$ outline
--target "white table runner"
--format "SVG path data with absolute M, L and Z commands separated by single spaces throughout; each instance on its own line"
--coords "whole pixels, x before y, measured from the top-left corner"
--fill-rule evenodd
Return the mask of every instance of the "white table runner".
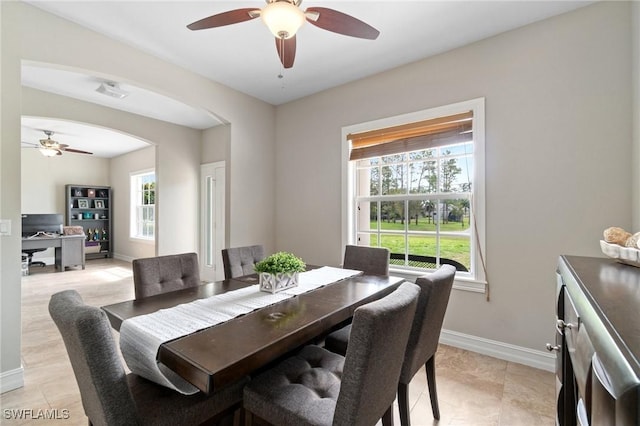
M 329 267 L 322 267 L 317 269 L 299 273 L 299 286 L 274 294 L 259 291 L 259 285 L 255 285 L 187 303 L 152 313 L 131 318 L 123 321 L 120 330 L 120 346 L 125 361 L 132 372 L 164 386 L 171 388 L 185 394 L 193 394 L 199 392 L 197 388 L 157 361 L 157 354 L 160 344 L 204 329 L 258 309 L 313 290 L 328 284 L 361 274 L 361 271 Z

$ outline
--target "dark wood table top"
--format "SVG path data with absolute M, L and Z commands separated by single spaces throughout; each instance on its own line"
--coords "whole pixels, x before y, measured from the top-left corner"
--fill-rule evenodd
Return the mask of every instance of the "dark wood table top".
M 260 309 L 206 329 L 160 345 L 158 360 L 206 393 L 210 393 L 251 373 L 302 345 L 326 333 L 336 326 L 352 317 L 356 308 L 391 293 L 404 279 L 396 277 L 382 277 L 361 275 L 333 283 L 315 290 Z M 124 320 L 133 317 L 255 284 L 257 280 L 254 275 L 212 283 L 137 300 L 127 301 L 103 307 L 113 327 L 118 330 Z
M 575 303 L 579 303 L 577 289 L 583 294 L 588 305 L 582 306 L 581 319 L 587 326 L 594 346 L 597 352 L 604 353 L 616 349 L 625 359 L 636 375 L 640 377 L 640 268 L 620 263 L 612 259 L 575 256 L 561 256 L 560 273 L 565 268 L 569 271 L 575 280 L 565 282 Z M 603 345 L 604 340 L 594 335 L 601 330 L 596 326 L 589 323 L 591 319 L 586 311 L 591 311 L 604 326 L 604 330 L 611 338 L 614 344 Z

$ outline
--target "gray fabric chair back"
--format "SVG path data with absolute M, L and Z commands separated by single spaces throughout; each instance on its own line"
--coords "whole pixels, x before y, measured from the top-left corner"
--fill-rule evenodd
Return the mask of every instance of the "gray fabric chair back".
M 134 286 L 136 299 L 142 298 L 190 287 L 201 285 L 198 259 L 196 253 L 183 253 L 185 254 L 169 255 L 149 258 L 135 259 L 132 263 Z
M 386 297 L 359 307 L 355 312 L 352 325 L 352 331 L 346 355 L 340 390 L 336 405 L 333 421 L 333 425 L 375 425 L 395 400 L 398 380 L 408 338 L 420 291 L 419 287 L 411 283 L 405 282 L 395 291 Z
M 382 248 L 347 245 L 345 249 L 343 268 L 363 271 L 365 275 L 377 275 L 384 276 L 389 275 L 389 263 L 390 253 L 388 249 Z
M 226 279 L 252 274 L 254 273 L 254 264 L 264 259 L 264 249 L 262 245 L 255 245 L 250 246 L 222 249 L 222 256 L 225 278 Z
M 400 377 L 400 383 L 409 384 L 414 375 L 437 350 L 438 342 L 454 279 L 456 268 L 451 265 L 443 265 L 433 273 L 415 279 L 421 290 L 412 327 L 407 346 L 405 358 Z
M 130 393 L 125 372 L 115 346 L 106 314 L 98 308 L 85 305 L 76 290 L 67 290 L 52 295 L 49 305 L 49 312 L 61 334 L 80 390 L 83 407 L 92 424 L 97 425 L 134 425 L 139 423 L 136 414 L 135 404 Z

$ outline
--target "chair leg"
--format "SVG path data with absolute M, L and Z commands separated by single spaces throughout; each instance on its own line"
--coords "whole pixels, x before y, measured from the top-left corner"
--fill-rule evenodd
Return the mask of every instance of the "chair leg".
M 410 411 L 408 401 L 408 390 L 409 384 L 399 383 L 398 388 L 397 400 L 398 400 L 399 411 L 401 426 L 410 426 Z
M 393 426 L 393 402 L 385 412 L 382 418 L 382 425 L 385 426 Z
M 433 416 L 436 420 L 440 420 L 440 415 L 437 394 L 436 382 L 435 371 L 435 354 L 426 362 L 425 366 L 427 379 L 429 390 Z

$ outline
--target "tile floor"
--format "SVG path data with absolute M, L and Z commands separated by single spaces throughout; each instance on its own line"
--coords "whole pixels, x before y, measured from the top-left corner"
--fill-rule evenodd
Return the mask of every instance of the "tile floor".
M 76 289 L 90 305 L 100 306 L 134 298 L 130 264 L 112 259 L 87 261 L 86 270 L 68 270 L 64 273 L 54 273 L 52 266 L 33 268 L 31 275 L 22 279 L 22 359 L 26 386 L 0 395 L 0 425 L 87 425 L 87 419 L 84 414 L 77 385 L 61 338 L 48 313 L 47 305 L 51 294 L 66 289 Z M 534 426 L 555 425 L 554 412 L 555 381 L 552 373 L 447 346 L 441 344 L 436 359 L 436 369 L 441 417 L 440 422 L 433 420 L 424 371 L 418 373 L 410 385 L 411 420 L 413 426 L 439 425 L 454 426 Z M 11 419 L 12 409 L 25 409 L 37 414 L 39 409 L 57 409 L 58 417 L 69 417 L 65 419 Z M 396 407 L 396 425 L 400 424 Z

